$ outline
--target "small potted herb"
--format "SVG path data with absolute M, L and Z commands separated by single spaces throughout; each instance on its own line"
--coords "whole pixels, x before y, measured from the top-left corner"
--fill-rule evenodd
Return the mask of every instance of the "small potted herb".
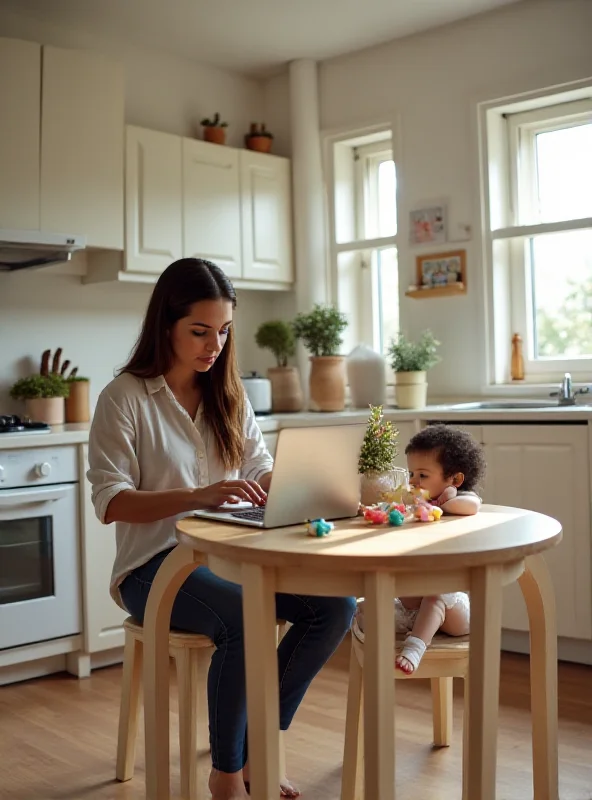
M 69 383 L 61 376 L 53 373 L 46 375 L 34 375 L 20 379 L 13 385 L 10 391 L 10 396 L 15 399 L 24 401 L 27 415 L 31 420 L 51 424 L 63 424 L 65 415 L 64 408 L 64 399 L 69 395 Z
M 431 331 L 425 330 L 417 342 L 410 341 L 402 332 L 391 341 L 388 352 L 391 366 L 395 374 L 395 391 L 397 408 L 424 408 L 427 400 L 427 385 L 426 372 L 441 360 L 437 352 L 440 342 L 436 340 Z
M 385 494 L 395 489 L 406 482 L 407 476 L 406 470 L 395 467 L 395 460 L 398 453 L 398 440 L 399 430 L 390 422 L 385 422 L 383 418 L 383 411 L 381 406 L 371 406 L 369 418 L 363 443 L 361 448 L 358 465 L 358 470 L 361 476 L 361 502 L 365 505 L 371 505 L 381 502 Z
M 344 356 L 338 354 L 342 343 L 342 333 L 347 327 L 347 318 L 335 307 L 316 304 L 311 312 L 298 314 L 292 324 L 296 338 L 301 339 L 311 354 L 310 395 L 312 410 L 333 412 L 343 410 L 345 403 L 346 376 Z
M 226 128 L 228 127 L 228 123 L 221 120 L 220 114 L 217 111 L 212 119 L 208 118 L 202 119 L 201 124 L 203 128 L 204 140 L 213 143 L 224 145 L 226 140 Z
M 273 134 L 266 129 L 266 125 L 263 123 L 251 123 L 250 129 L 249 133 L 245 135 L 245 144 L 248 149 L 264 153 L 268 153 L 271 151 L 273 139 Z
M 299 372 L 295 366 L 288 366 L 288 359 L 295 355 L 296 345 L 294 331 L 289 324 L 281 320 L 267 321 L 260 325 L 255 336 L 256 343 L 260 348 L 270 350 L 275 357 L 277 366 L 268 369 L 268 375 L 272 388 L 272 411 L 277 412 L 296 412 L 302 410 L 303 396 Z

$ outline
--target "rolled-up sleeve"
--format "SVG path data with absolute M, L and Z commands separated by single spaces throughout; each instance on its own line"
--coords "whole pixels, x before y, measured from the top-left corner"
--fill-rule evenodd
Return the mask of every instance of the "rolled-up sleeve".
M 248 480 L 259 481 L 263 475 L 272 471 L 274 462 L 272 457 L 267 449 L 262 433 L 255 419 L 255 416 L 250 402 L 246 398 L 245 429 L 245 444 L 243 462 L 240 472 L 241 478 Z
M 92 486 L 92 500 L 96 514 L 99 520 L 104 524 L 108 505 L 113 498 L 122 490 L 134 490 L 138 488 L 140 480 L 140 473 L 136 450 L 136 433 L 129 409 L 125 410 L 105 391 L 100 396 L 95 410 L 89 438 L 89 467 L 87 477 Z

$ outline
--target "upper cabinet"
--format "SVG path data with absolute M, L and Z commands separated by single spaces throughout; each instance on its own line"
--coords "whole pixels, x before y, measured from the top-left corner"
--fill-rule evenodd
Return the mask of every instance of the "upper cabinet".
M 242 277 L 247 280 L 288 283 L 293 282 L 290 162 L 286 159 L 245 150 L 240 152 L 242 221 L 243 231 L 243 266 Z
M 126 241 L 124 270 L 115 264 L 94 272 L 93 280 L 109 279 L 153 281 L 171 262 L 181 257 L 203 258 L 215 262 L 239 288 L 290 288 L 293 278 L 291 218 L 290 165 L 286 159 L 128 126 L 126 138 L 126 197 L 125 201 Z
M 40 164 L 40 107 L 41 85 L 41 46 L 35 43 L 17 40 L 0 38 L 0 229 L 27 229 L 38 230 L 40 226 L 39 202 Z
M 124 81 L 122 68 L 94 53 L 43 47 L 43 81 L 41 125 L 41 230 L 85 235 L 89 247 L 123 250 L 124 101 Z
M 239 153 L 236 149 L 191 139 L 183 139 L 183 253 L 185 257 L 198 257 L 211 260 L 221 267 L 230 278 L 241 278 L 242 276 Z
M 126 163 L 125 167 L 126 183 L 125 214 L 126 223 L 125 270 L 136 273 L 159 274 L 173 261 L 182 258 L 182 140 L 179 136 L 128 126 L 126 134 Z

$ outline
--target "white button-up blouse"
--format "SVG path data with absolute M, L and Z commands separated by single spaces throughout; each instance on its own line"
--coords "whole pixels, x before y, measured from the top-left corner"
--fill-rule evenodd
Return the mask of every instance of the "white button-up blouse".
M 177 401 L 163 377 L 144 380 L 124 373 L 107 385 L 98 400 L 90 432 L 88 479 L 92 485 L 92 499 L 98 519 L 104 523 L 108 504 L 121 490 L 163 491 L 184 488 L 200 488 L 219 481 L 237 477 L 257 481 L 273 468 L 273 460 L 266 447 L 251 406 L 246 398 L 244 459 L 241 469 L 231 473 L 227 471 L 218 456 L 214 437 L 200 407 L 194 421 Z M 175 520 L 185 515 L 148 523 L 116 522 L 117 550 L 111 580 L 111 593 L 117 604 L 122 605 L 118 587 L 130 572 L 164 550 L 176 545 Z

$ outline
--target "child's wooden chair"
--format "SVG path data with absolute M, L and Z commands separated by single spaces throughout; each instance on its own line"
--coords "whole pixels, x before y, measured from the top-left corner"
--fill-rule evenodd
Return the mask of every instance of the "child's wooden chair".
M 209 750 L 208 723 L 206 688 L 206 676 L 214 646 L 207 636 L 172 630 L 169 635 L 169 653 L 175 664 L 178 687 L 181 797 L 185 800 L 196 800 L 210 796 L 205 794 L 210 768 L 209 758 L 205 757 Z M 125 642 L 117 750 L 116 777 L 119 781 L 128 781 L 134 776 L 135 753 L 142 683 L 143 649 L 143 627 L 129 616 L 124 622 Z M 278 620 L 278 642 L 283 637 L 286 623 Z M 284 759 L 283 736 L 280 742 L 280 760 Z
M 437 633 L 421 661 L 419 667 L 410 676 L 394 668 L 395 679 L 410 680 L 417 678 L 429 678 L 431 682 L 433 713 L 433 734 L 435 747 L 445 747 L 451 745 L 453 714 L 453 678 L 458 677 L 464 679 L 465 697 L 465 711 L 463 727 L 463 751 L 468 734 L 467 715 L 469 647 L 469 636 L 453 637 Z M 363 712 L 363 682 L 364 644 L 352 633 L 343 768 L 341 800 L 364 800 L 364 765 L 362 716 Z M 465 763 L 463 759 L 463 800 L 467 800 L 465 786 Z M 398 640 L 393 661 L 402 648 L 403 642 Z

